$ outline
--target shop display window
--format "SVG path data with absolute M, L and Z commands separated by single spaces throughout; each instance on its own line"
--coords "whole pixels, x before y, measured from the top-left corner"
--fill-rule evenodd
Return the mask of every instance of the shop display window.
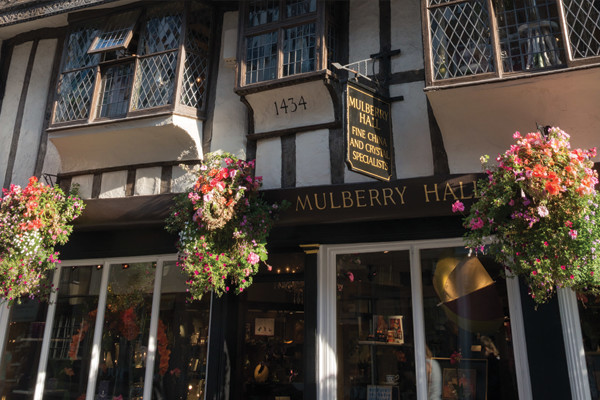
M 305 328 L 304 298 L 305 294 L 304 275 L 304 253 L 269 256 L 269 261 L 272 265 L 271 271 L 264 265 L 255 278 L 253 283 L 242 296 L 240 313 L 242 325 L 240 331 L 242 346 L 242 358 L 241 379 L 243 386 L 240 398 L 250 400 L 301 400 L 305 398 L 305 348 L 304 344 Z
M 85 398 L 89 374 L 89 369 L 97 311 L 102 271 L 101 267 L 95 266 L 74 266 L 60 269 L 60 280 L 52 329 L 46 373 L 47 378 L 44 389 L 44 399 L 69 399 L 76 400 Z
M 507 400 L 518 398 L 512 338 L 505 278 L 501 274 L 502 268 L 487 257 L 470 257 L 465 247 L 420 250 L 422 275 L 428 399 L 444 400 L 467 399 Z
M 8 322 L 8 328 L 4 345 L 0 367 L 0 393 L 2 399 L 31 399 L 35 388 L 47 311 L 47 304 L 36 300 L 25 299 L 21 304 L 14 305 L 11 310 Z
M 338 255 L 336 259 L 337 285 L 337 398 L 347 400 L 404 399 L 416 399 L 415 356 L 413 335 L 412 296 L 409 251 L 382 251 L 370 253 Z
M 110 265 L 105 313 L 100 350 L 100 362 L 96 390 L 96 400 L 119 398 L 134 400 L 142 400 L 143 394 L 152 300 L 156 263 L 134 263 L 132 264 L 114 264 Z
M 585 357 L 587 368 L 587 372 L 592 399 L 600 399 L 600 296 L 584 295 L 578 295 L 578 304 Z
M 168 399 L 177 400 L 202 400 L 206 397 L 204 391 L 205 387 L 209 320 L 210 312 L 210 294 L 204 295 L 201 301 L 190 301 L 186 289 L 185 277 L 174 262 L 164 263 L 162 276 L 160 308 L 157 332 L 157 349 L 154 368 L 152 398 L 156 400 Z

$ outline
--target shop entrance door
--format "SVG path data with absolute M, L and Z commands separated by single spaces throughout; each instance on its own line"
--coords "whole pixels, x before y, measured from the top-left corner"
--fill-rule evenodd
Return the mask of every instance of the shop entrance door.
M 232 391 L 234 399 L 255 400 L 301 400 L 305 398 L 305 288 L 304 253 L 297 254 L 271 255 L 269 260 L 272 266 L 270 270 L 265 266 L 254 279 L 254 283 L 239 296 L 237 354 L 235 358 L 232 378 Z

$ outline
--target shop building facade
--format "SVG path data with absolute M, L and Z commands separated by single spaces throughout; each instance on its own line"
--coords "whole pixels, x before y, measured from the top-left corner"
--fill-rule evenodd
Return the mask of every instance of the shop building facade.
M 456 199 L 468 204 L 476 198 L 481 154 L 497 155 L 510 145 L 513 131 L 534 131 L 536 124 L 558 126 L 571 134 L 574 147 L 596 147 L 600 100 L 600 4 L 596 1 L 450 1 L 358 0 L 323 2 L 315 0 L 146 2 L 94 0 L 32 1 L 0 1 L 0 93 L 0 173 L 4 187 L 25 183 L 32 174 L 67 189 L 77 184 L 86 204 L 54 275 L 55 292 L 49 304 L 30 301 L 0 311 L 0 398 L 7 399 L 455 399 L 598 399 L 600 386 L 599 303 L 562 289 L 551 303 L 536 307 L 517 278 L 505 278 L 491 256 L 472 257 L 464 246 L 461 219 L 450 211 Z M 175 237 L 165 232 L 164 221 L 174 197 L 193 184 L 192 168 L 209 152 L 223 150 L 256 162 L 256 174 L 263 177 L 263 194 L 268 200 L 290 202 L 269 237 L 271 269 L 263 268 L 245 293 L 187 301 L 185 280 L 176 264 Z

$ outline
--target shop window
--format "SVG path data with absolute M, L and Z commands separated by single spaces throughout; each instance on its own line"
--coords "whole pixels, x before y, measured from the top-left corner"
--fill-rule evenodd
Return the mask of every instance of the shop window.
M 243 339 L 241 351 L 242 356 L 237 359 L 238 364 L 232 377 L 232 382 L 242 382 L 241 392 L 234 398 L 264 400 L 272 399 L 305 400 L 306 364 L 314 361 L 314 356 L 307 354 L 305 347 L 305 310 L 304 253 L 297 254 L 270 254 L 269 261 L 273 266 L 269 272 L 266 267 L 262 267 L 251 286 L 241 295 L 240 312 L 242 325 L 240 328 Z
M 180 2 L 173 2 L 166 5 L 154 6 L 144 10 L 136 10 L 110 15 L 105 18 L 88 21 L 73 29 L 66 40 L 61 73 L 59 79 L 53 118 L 53 124 L 85 123 L 99 119 L 125 118 L 149 109 L 177 110 L 195 117 L 205 108 L 208 71 L 208 61 L 211 36 L 210 25 L 212 14 L 211 8 L 203 3 L 184 4 Z M 180 93 L 179 98 L 175 99 L 175 93 Z M 181 90 L 175 90 L 178 83 Z M 181 30 L 186 25 L 186 31 Z
M 58 398 L 76 400 L 86 393 L 99 296 L 102 270 L 94 266 L 74 266 L 60 269 L 60 282 L 51 334 L 44 390 L 44 399 L 50 399 Z
M 204 296 L 201 301 L 189 301 L 186 289 L 185 277 L 175 262 L 164 263 L 162 278 L 160 308 L 156 338 L 157 350 L 154 368 L 152 398 L 157 400 L 162 399 L 189 399 L 202 400 L 206 397 L 204 392 L 206 375 L 209 318 L 210 310 L 210 295 Z
M 153 289 L 156 265 L 152 263 L 136 263 L 132 264 L 116 264 L 110 265 L 106 305 L 104 312 L 104 317 L 100 350 L 100 363 L 96 385 L 96 397 L 101 398 L 114 398 L 141 399 L 143 395 L 147 353 Z
M 469 257 L 466 250 L 462 247 L 421 250 L 421 258 L 425 331 L 427 381 L 430 398 L 445 399 L 478 398 L 493 400 L 518 398 L 510 318 L 508 314 L 508 303 L 505 280 L 501 275 L 502 268 L 486 257 Z
M 586 295 L 578 295 L 578 304 L 581 327 L 587 372 L 592 399 L 600 399 L 600 296 Z
M 410 258 L 408 251 L 383 251 L 374 253 L 346 254 L 336 256 L 337 291 L 337 399 L 362 400 L 380 398 L 407 399 L 416 399 L 415 354 L 414 349 Z
M 0 367 L 0 396 L 5 399 L 28 399 L 33 397 L 36 382 L 47 311 L 47 303 L 28 299 L 24 299 L 22 303 L 16 305 L 11 308 Z
M 254 0 L 244 3 L 241 13 L 244 28 L 240 39 L 243 44 L 243 53 L 241 57 L 240 86 L 249 85 L 326 69 L 327 63 L 335 52 L 336 36 L 334 20 L 328 16 L 335 14 L 336 5 L 326 5 L 316 0 Z M 325 44 L 319 48 L 318 43 Z

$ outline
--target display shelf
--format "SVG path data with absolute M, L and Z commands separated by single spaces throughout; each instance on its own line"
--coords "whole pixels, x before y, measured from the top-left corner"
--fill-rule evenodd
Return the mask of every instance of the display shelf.
M 394 343 L 390 342 L 374 341 L 364 340 L 362 341 L 358 341 L 358 344 L 362 345 L 366 345 L 385 346 L 396 346 L 394 347 L 403 346 L 407 346 L 407 344 L 403 343 Z

